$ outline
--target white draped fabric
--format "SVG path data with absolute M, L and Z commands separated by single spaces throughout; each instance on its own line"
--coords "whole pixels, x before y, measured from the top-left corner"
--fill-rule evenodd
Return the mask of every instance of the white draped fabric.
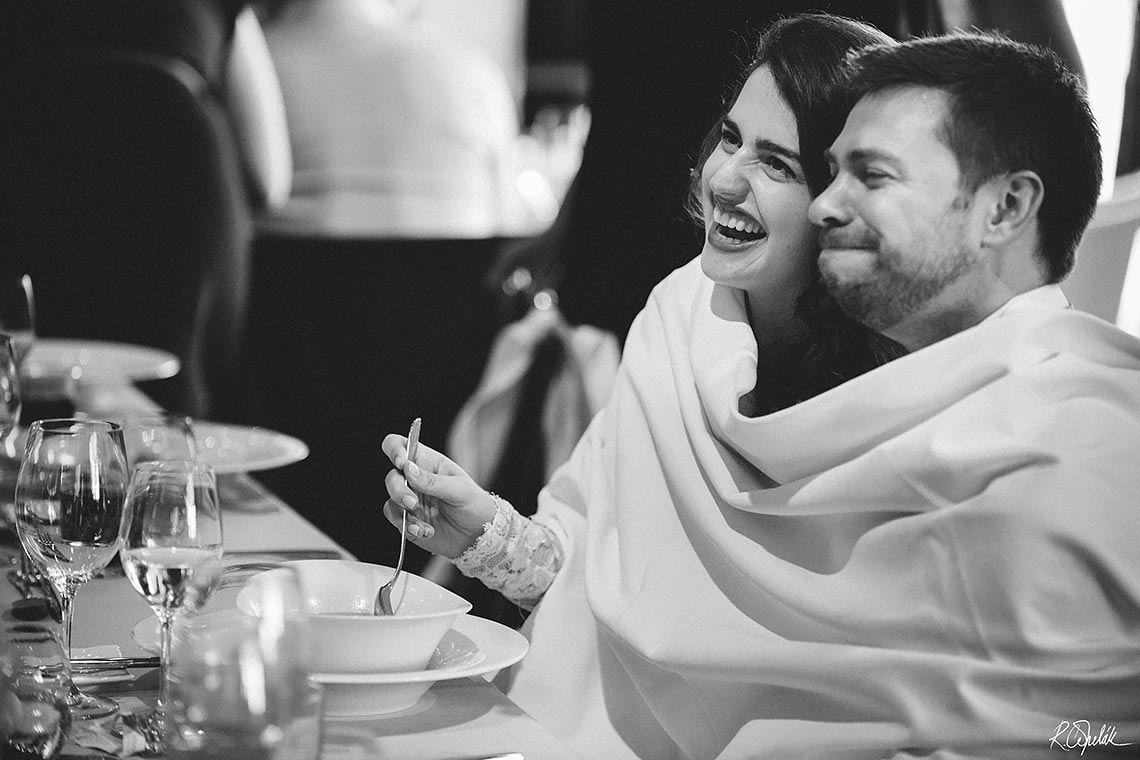
M 568 561 L 527 625 L 533 649 L 512 675 L 510 696 L 587 758 L 726 758 L 1042 757 L 1080 740 L 1080 721 L 1111 731 L 1121 757 L 1140 750 L 1140 343 L 1098 319 L 1072 310 L 1029 303 L 789 409 L 753 420 L 738 413 L 738 399 L 755 384 L 757 353 L 740 292 L 712 285 L 693 261 L 660 284 L 632 328 L 612 399 L 541 496 L 539 519 L 559 533 Z

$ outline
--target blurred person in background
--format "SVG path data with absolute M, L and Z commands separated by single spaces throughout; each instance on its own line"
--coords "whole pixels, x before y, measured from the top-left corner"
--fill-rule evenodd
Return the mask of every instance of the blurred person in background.
M 1117 174 L 1122 175 L 1140 170 L 1140 4 L 1138 2 L 1132 35 L 1132 47 L 1125 90 L 1125 98 L 1122 123 L 1120 148 L 1117 165 Z
M 254 6 L 241 0 L 236 7 L 222 91 L 237 142 L 252 209 L 257 215 L 282 206 L 288 201 L 292 187 L 292 155 L 284 102 L 276 69 Z
M 266 217 L 261 228 L 272 233 L 395 238 L 479 238 L 530 233 L 536 221 L 516 185 L 519 112 L 507 73 L 493 58 L 417 17 L 418 0 L 277 0 L 265 7 L 264 22 L 269 49 L 281 83 L 292 146 L 293 188 L 287 205 Z
M 494 331 L 494 304 L 480 284 L 503 236 L 529 234 L 536 229 L 531 207 L 518 188 L 519 102 L 509 71 L 476 30 L 466 36 L 435 20 L 442 11 L 430 0 L 272 0 L 258 10 L 282 94 L 292 157 L 292 188 L 286 204 L 259 217 L 255 250 L 247 412 L 242 421 L 289 432 L 310 445 L 307 460 L 265 475 L 264 480 L 341 545 L 363 559 L 394 564 L 399 539 L 376 542 L 361 526 L 375 523 L 375 484 L 353 476 L 374 467 L 378 442 L 369 425 L 403 425 L 421 415 L 426 429 L 443 433 L 476 383 Z M 400 326 L 419 323 L 422 333 L 412 341 Z M 413 550 L 406 567 L 415 570 L 422 561 Z M 290 380 L 281 383 L 283 356 Z

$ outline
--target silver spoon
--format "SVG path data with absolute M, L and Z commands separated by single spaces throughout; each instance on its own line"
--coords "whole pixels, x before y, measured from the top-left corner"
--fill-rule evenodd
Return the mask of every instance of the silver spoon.
M 396 567 L 391 578 L 379 590 L 374 601 L 374 615 L 391 615 L 395 613 L 391 600 L 391 591 L 401 571 L 405 554 L 407 530 L 407 510 L 403 510 L 401 521 L 401 537 L 400 548 Z M 408 462 L 413 462 L 418 446 L 421 423 L 421 418 L 417 417 L 413 422 L 408 437 L 408 449 L 407 458 Z

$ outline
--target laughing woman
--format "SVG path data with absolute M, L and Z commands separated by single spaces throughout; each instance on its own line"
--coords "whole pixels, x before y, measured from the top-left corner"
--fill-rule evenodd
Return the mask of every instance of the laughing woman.
M 840 72 L 848 50 L 890 39 L 870 27 L 833 16 L 811 15 L 782 20 L 767 30 L 723 117 L 706 142 L 693 181 L 694 210 L 707 231 L 702 254 L 658 284 L 628 337 L 613 397 L 542 493 L 534 519 L 521 518 L 505 501 L 483 490 L 449 459 L 424 445 L 408 464 L 404 436 L 388 435 L 382 447 L 396 468 L 388 474 L 386 514 L 396 525 L 406 507 L 413 540 L 535 612 L 528 622 L 532 650 L 512 674 L 510 696 L 583 757 L 610 758 L 821 757 L 836 749 L 869 749 L 878 758 L 902 735 L 882 711 L 897 694 L 872 679 L 853 689 L 849 677 L 835 678 L 835 663 L 848 651 L 843 622 L 818 613 L 844 586 L 826 581 L 841 570 L 859 536 L 883 519 L 874 513 L 817 514 L 796 500 L 806 476 L 839 448 L 844 431 L 825 429 L 822 437 L 784 421 L 789 407 L 810 407 L 817 418 L 835 410 L 828 390 L 902 353 L 899 347 L 846 319 L 818 284 L 816 234 L 807 217 L 808 204 L 829 182 L 823 152 L 841 129 L 848 106 Z

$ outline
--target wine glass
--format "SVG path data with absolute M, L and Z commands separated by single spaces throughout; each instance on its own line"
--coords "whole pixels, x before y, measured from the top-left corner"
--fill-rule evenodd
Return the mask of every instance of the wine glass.
M 21 543 L 32 561 L 45 573 L 59 597 L 63 621 L 64 649 L 70 656 L 73 602 L 78 588 L 106 566 L 120 546 L 119 527 L 128 479 L 121 426 L 104 420 L 50 419 L 33 421 L 16 484 L 16 524 Z M 84 694 L 72 685 L 67 699 L 72 721 L 115 715 L 118 706 L 110 699 Z
M 169 701 L 169 670 L 172 630 L 175 616 L 182 609 L 195 609 L 203 605 L 219 581 L 222 571 L 222 527 L 215 474 L 209 465 L 190 461 L 167 460 L 140 463 L 136 468 L 131 480 L 123 512 L 120 533 L 122 543 L 120 558 L 130 583 L 147 601 L 159 619 L 161 635 L 160 666 L 160 694 L 154 710 L 142 719 L 149 733 L 156 738 L 161 737 L 165 711 Z
M 5 441 L 5 449 L 7 453 L 7 442 L 15 437 L 15 433 L 18 427 L 22 403 L 18 373 L 17 349 L 15 349 L 12 337 L 8 334 L 0 332 L 0 440 Z
M 0 277 L 0 331 L 10 336 L 15 353 L 15 361 L 18 369 L 30 351 L 35 340 L 35 314 L 32 282 L 29 275 L 25 275 Z
M 23 593 L 30 589 L 35 571 L 19 543 L 15 530 L 15 506 L 14 499 L 15 481 L 20 461 L 15 453 L 14 442 L 18 434 L 18 424 L 22 404 L 17 369 L 10 336 L 0 333 L 0 490 L 0 532 L 4 533 L 6 541 L 9 537 L 14 541 L 19 554 L 19 569 L 12 571 L 11 580 Z
M 17 436 L 22 403 L 19 377 L 10 336 L 0 332 L 0 457 L 4 457 L 16 466 L 11 470 L 14 476 L 19 460 L 14 447 L 14 441 Z M 10 507 L 10 502 L 14 494 L 14 478 L 0 483 L 4 489 L 4 493 L 0 495 L 5 507 Z M 4 517 L 11 519 L 11 509 L 5 509 Z
M 167 412 L 156 412 L 145 414 L 131 414 L 122 420 L 128 464 L 132 469 L 142 462 L 173 460 L 194 461 L 197 457 L 197 449 L 190 416 Z
M 23 397 L 20 390 L 19 365 L 20 356 L 13 337 L 0 329 L 0 457 L 11 463 L 18 463 L 19 454 L 16 448 Z M 12 493 L 8 492 L 4 495 L 10 497 Z

